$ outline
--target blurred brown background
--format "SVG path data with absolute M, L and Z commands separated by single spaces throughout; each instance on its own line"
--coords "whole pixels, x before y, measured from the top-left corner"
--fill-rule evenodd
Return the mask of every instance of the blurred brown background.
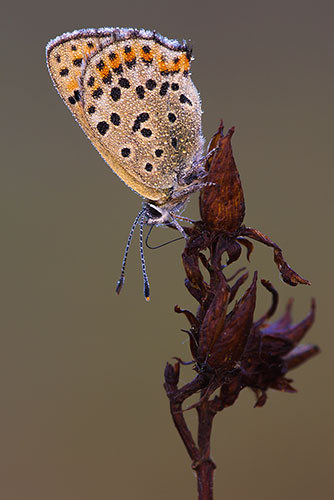
M 299 392 L 295 395 L 272 392 L 264 409 L 253 409 L 254 397 L 244 390 L 236 405 L 215 418 L 212 455 L 218 465 L 216 476 L 216 499 L 332 499 L 333 440 L 332 353 L 334 345 L 330 315 L 333 311 L 332 284 L 333 100 L 333 3 L 329 1 L 217 1 L 197 3 L 191 1 L 71 2 L 60 0 L 56 2 L 8 2 L 2 11 L 1 28 L 3 64 L 1 70 L 2 163 L 1 170 L 2 237 L 0 387 L 0 498 L 4 500 L 107 500 L 194 499 L 196 486 L 188 458 L 172 424 L 162 384 L 164 364 L 175 354 L 189 360 L 187 340 L 181 330 L 187 322 L 173 312 L 174 303 L 194 309 L 196 305 L 184 288 L 180 258 L 182 241 L 156 251 L 145 250 L 153 297 L 148 305 L 143 300 L 137 237 L 130 254 L 124 291 L 119 298 L 114 292 L 129 227 L 142 202 L 110 171 L 79 128 L 53 88 L 45 63 L 45 43 L 61 33 L 84 27 L 117 26 L 152 28 L 169 37 L 191 39 L 194 47 L 193 78 L 202 95 L 204 135 L 209 139 L 223 117 L 226 127 L 237 126 L 233 144 L 247 200 L 246 223 L 265 232 L 281 245 L 289 264 L 312 282 L 312 287 L 290 288 L 280 281 L 269 249 L 257 245 L 250 268 L 274 283 L 280 293 L 280 314 L 288 297 L 295 297 L 295 320 L 307 315 L 312 295 L 318 302 L 317 320 L 306 341 L 320 344 L 323 353 L 292 374 Z M 269 305 L 268 293 L 259 293 L 258 315 Z M 170 231 L 156 229 L 152 242 L 167 241 Z M 198 214 L 196 196 L 185 213 L 195 218 Z M 183 371 L 183 380 L 192 375 L 190 367 Z M 194 411 L 187 416 L 195 424 Z

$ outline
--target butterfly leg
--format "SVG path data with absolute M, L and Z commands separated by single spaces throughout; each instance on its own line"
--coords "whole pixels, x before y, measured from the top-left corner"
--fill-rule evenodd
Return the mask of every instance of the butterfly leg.
M 214 147 L 216 148 L 211 149 L 204 157 L 200 159 L 199 164 L 202 166 L 204 166 L 207 161 L 218 151 L 219 147 Z
M 171 224 L 175 226 L 176 230 L 177 228 L 180 233 L 181 233 L 185 240 L 189 239 L 183 228 L 176 219 L 174 214 L 171 211 L 169 214 L 172 220 L 172 222 Z
M 181 188 L 173 193 L 170 199 L 170 201 L 176 202 L 179 198 L 179 200 L 186 199 L 192 194 L 199 191 L 205 187 L 214 186 L 216 186 L 216 184 L 211 182 L 199 181 L 200 182 L 196 181 L 191 184 L 185 187 Z
M 187 217 L 181 216 L 177 214 L 173 213 L 173 216 L 178 219 L 189 223 L 191 224 L 195 224 L 193 223 L 197 222 Z
M 186 185 L 191 186 L 194 182 L 203 180 L 207 177 L 208 171 L 204 168 L 207 162 L 215 153 L 219 148 L 217 147 L 208 152 L 205 156 L 200 158 L 197 162 L 194 163 L 190 171 L 185 172 L 178 180 L 180 185 Z

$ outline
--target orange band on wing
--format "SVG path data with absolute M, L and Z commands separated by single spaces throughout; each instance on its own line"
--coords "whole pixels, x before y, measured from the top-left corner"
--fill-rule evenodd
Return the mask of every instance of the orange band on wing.
M 68 81 L 66 85 L 66 89 L 71 93 L 75 90 L 77 90 L 79 87 L 78 79 L 76 78 L 70 78 L 72 79 Z

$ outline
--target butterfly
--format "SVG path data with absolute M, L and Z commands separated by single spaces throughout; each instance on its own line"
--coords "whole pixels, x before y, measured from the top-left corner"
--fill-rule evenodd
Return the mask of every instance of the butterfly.
M 143 224 L 153 225 L 172 224 L 186 237 L 184 230 L 178 221 L 179 215 L 190 195 L 205 186 L 206 171 L 203 166 L 207 158 L 203 156 L 204 141 L 201 129 L 201 103 L 199 94 L 190 77 L 191 49 L 186 43 L 168 39 L 152 31 L 129 28 L 80 29 L 62 35 L 48 42 L 46 49 L 47 65 L 53 82 L 60 96 L 92 143 L 112 170 L 133 190 L 143 198 L 143 204 L 131 228 L 124 254 L 121 273 L 116 289 L 118 294 L 123 286 L 127 255 L 135 228 L 139 223 L 140 229 L 140 251 L 144 284 L 144 296 L 149 301 L 149 284 L 147 276 L 143 248 Z

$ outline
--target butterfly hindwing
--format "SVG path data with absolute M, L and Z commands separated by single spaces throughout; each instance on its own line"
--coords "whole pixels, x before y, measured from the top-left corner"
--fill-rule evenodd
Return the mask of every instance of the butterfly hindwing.
M 60 36 L 47 45 L 48 67 L 57 90 L 93 144 L 116 174 L 133 189 L 144 198 L 163 202 L 170 188 L 174 186 L 180 171 L 191 165 L 202 149 L 201 122 L 201 107 L 199 95 L 189 76 L 190 54 L 186 46 L 163 38 L 153 32 L 147 32 L 130 29 L 81 30 Z

